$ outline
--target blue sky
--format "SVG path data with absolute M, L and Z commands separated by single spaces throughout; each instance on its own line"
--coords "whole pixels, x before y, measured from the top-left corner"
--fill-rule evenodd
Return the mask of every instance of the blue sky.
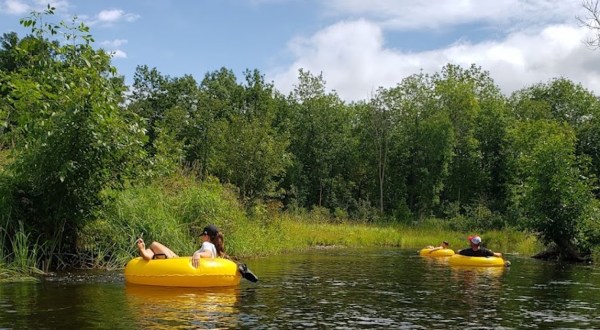
M 244 69 L 258 69 L 284 93 L 289 92 L 297 82 L 298 69 L 303 68 L 317 74 L 322 72 L 328 89 L 336 91 L 345 100 L 366 100 L 379 87 L 392 87 L 409 75 L 421 72 L 436 73 L 447 63 L 469 66 L 473 63 L 485 69 L 507 95 L 515 90 L 558 77 L 567 77 L 600 95 L 600 50 L 589 49 L 583 42 L 591 32 L 580 25 L 576 17 L 585 17 L 586 13 L 580 0 L 231 0 L 137 0 L 117 1 L 61 0 L 50 2 L 57 10 L 57 18 L 69 20 L 75 14 L 90 27 L 98 47 L 114 52 L 113 63 L 130 84 L 137 64 L 155 67 L 162 73 L 174 77 L 190 74 L 200 81 L 205 73 L 224 67 L 231 69 L 241 80 Z M 33 0 L 0 0 L 0 33 L 15 31 L 22 37 L 26 31 L 19 27 L 19 19 L 28 15 L 30 11 L 44 8 L 49 1 Z

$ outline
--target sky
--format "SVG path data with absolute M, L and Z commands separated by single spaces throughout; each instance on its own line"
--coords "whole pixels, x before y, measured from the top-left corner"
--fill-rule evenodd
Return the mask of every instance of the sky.
M 233 71 L 241 83 L 245 69 L 257 69 L 281 92 L 288 94 L 298 82 L 298 70 L 302 68 L 316 75 L 322 74 L 328 91 L 335 91 L 345 101 L 367 100 L 379 87 L 392 88 L 412 74 L 438 72 L 449 63 L 468 67 L 474 64 L 486 71 L 505 94 L 559 77 L 568 78 L 600 96 L 600 50 L 590 48 L 584 42 L 594 34 L 577 20 L 589 16 L 581 0 L 155 0 L 100 1 L 80 0 L 0 0 L 0 33 L 15 31 L 22 37 L 29 31 L 20 26 L 19 19 L 28 16 L 32 10 L 42 10 L 50 3 L 56 10 L 57 19 L 69 21 L 75 16 L 90 27 L 95 40 L 94 46 L 112 52 L 114 65 L 130 85 L 137 65 L 147 65 L 170 77 L 180 77 L 190 73 L 199 83 L 205 74 L 224 67 Z

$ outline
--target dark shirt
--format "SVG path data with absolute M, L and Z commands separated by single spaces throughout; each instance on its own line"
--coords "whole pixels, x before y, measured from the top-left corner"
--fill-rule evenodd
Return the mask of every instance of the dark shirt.
M 488 249 L 481 247 L 476 251 L 471 248 L 468 248 L 460 250 L 459 253 L 460 255 L 476 257 L 489 257 L 494 256 L 494 252 Z

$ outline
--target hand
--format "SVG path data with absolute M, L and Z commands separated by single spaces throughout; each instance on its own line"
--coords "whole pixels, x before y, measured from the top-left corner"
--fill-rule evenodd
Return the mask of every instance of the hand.
M 196 253 L 194 253 L 191 260 L 192 264 L 192 265 L 194 268 L 198 268 L 199 264 L 200 255 Z
M 136 242 L 136 244 L 139 250 L 144 250 L 145 248 L 145 244 L 142 238 L 138 238 Z

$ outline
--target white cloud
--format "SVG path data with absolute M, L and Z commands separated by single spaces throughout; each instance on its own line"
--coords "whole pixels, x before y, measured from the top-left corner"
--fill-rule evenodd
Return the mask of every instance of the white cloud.
M 98 19 L 103 22 L 114 22 L 120 20 L 123 16 L 125 11 L 114 9 L 110 10 L 104 10 L 100 12 L 97 16 Z
M 384 32 L 380 26 L 365 20 L 359 20 L 334 24 L 308 38 L 294 40 L 288 45 L 295 59 L 291 66 L 267 73 L 276 84 L 278 89 L 288 93 L 297 82 L 298 69 L 303 68 L 315 74 L 322 72 L 328 89 L 336 90 L 343 100 L 366 100 L 379 86 L 392 87 L 409 75 L 419 73 L 422 68 L 425 73 L 437 73 L 445 64 L 452 63 L 468 67 L 473 63 L 488 71 L 496 83 L 507 94 L 535 83 L 544 82 L 557 77 L 565 77 L 581 84 L 585 87 L 598 93 L 600 92 L 600 53 L 588 49 L 582 41 L 589 32 L 584 28 L 566 25 L 551 25 L 539 31 L 535 29 L 511 33 L 501 40 L 476 43 L 459 42 L 440 49 L 411 53 L 385 47 Z
M 520 26 L 524 24 L 538 24 L 542 22 L 561 22 L 565 20 L 574 18 L 573 14 L 582 10 L 581 1 L 533 0 L 443 0 L 433 1 L 411 0 L 330 0 L 324 3 L 330 16 L 343 16 L 352 15 L 368 19 L 390 29 L 404 29 L 439 28 L 461 24 L 470 24 L 475 23 L 482 24 L 511 26 L 516 24 Z
M 124 45 L 128 42 L 126 39 L 117 39 L 113 40 L 107 40 L 100 42 L 100 46 L 105 49 L 110 53 L 112 54 L 113 58 L 127 58 L 127 53 L 119 48 Z
M 47 0 L 36 0 L 36 6 L 37 10 L 42 10 L 46 9 L 49 4 L 52 7 L 54 7 L 56 12 L 66 12 L 69 8 L 69 2 L 65 0 L 57 0 L 53 1 Z
M 0 13 L 4 13 L 12 15 L 23 15 L 28 14 L 32 11 L 36 11 L 41 12 L 46 9 L 48 5 L 55 8 L 55 12 L 66 12 L 69 6 L 68 1 L 64 0 L 55 1 L 41 0 L 28 1 L 24 0 L 5 0 L 0 3 Z
M 0 11 L 8 14 L 15 15 L 20 15 L 24 14 L 29 13 L 32 9 L 28 4 L 23 1 L 15 0 L 5 0 L 0 7 Z
M 116 50 L 111 51 L 113 59 L 114 58 L 127 58 L 127 53 L 121 50 L 118 49 Z
M 106 40 L 101 42 L 100 45 L 101 46 L 107 48 L 117 48 L 121 46 L 126 44 L 128 41 L 125 39 L 116 39 L 114 40 Z
M 109 26 L 115 23 L 123 21 L 128 22 L 132 22 L 138 19 L 140 16 L 136 14 L 131 13 L 127 13 L 120 9 L 110 9 L 108 10 L 103 10 L 97 14 L 95 18 L 91 20 L 88 24 L 93 25 L 102 25 Z

